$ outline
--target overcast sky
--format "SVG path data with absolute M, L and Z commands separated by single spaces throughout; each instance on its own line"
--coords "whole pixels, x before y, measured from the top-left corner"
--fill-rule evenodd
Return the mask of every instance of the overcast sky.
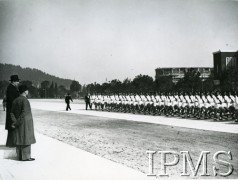
M 219 50 L 238 50 L 238 1 L 220 0 L 109 0 L 17 0 L 0 1 L 0 62 L 7 63 L 39 69 L 50 74 L 65 78 L 75 79 L 82 84 L 96 82 L 102 83 L 106 80 L 118 79 L 122 81 L 128 77 L 132 79 L 139 74 L 148 74 L 154 78 L 156 68 L 161 67 L 213 67 L 213 52 Z

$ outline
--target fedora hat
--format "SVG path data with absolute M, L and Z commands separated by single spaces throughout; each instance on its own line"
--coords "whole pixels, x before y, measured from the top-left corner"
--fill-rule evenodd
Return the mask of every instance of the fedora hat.
M 20 94 L 21 94 L 27 90 L 28 90 L 28 87 L 24 84 L 23 84 L 19 86 L 19 90 Z
M 18 75 L 12 75 L 11 74 L 10 79 L 9 81 L 13 82 L 21 80 L 18 78 Z

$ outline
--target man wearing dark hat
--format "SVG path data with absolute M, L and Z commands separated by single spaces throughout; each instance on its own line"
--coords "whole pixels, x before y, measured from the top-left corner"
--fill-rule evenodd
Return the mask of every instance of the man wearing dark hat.
M 13 139 L 12 132 L 13 130 L 11 126 L 12 122 L 10 114 L 12 106 L 13 101 L 18 97 L 19 97 L 19 93 L 18 88 L 19 80 L 18 75 L 12 75 L 9 81 L 12 82 L 8 85 L 6 95 L 6 120 L 5 129 L 8 130 L 8 133 L 6 145 L 8 147 L 14 147 L 13 144 Z
M 11 117 L 13 122 L 10 126 L 14 129 L 13 132 L 14 139 L 13 141 L 13 145 L 16 146 L 17 158 L 21 161 L 32 161 L 36 159 L 32 158 L 31 157 L 31 144 L 37 143 L 36 142 L 34 132 L 33 118 L 32 115 L 30 104 L 27 98 L 28 93 L 28 89 L 26 85 L 20 85 L 19 88 L 20 96 L 13 101 L 11 112 Z

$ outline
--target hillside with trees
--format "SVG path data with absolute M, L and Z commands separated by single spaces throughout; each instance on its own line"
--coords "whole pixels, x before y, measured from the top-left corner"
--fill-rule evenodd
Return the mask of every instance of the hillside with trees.
M 65 86 L 66 89 L 69 89 L 72 82 L 72 80 L 60 78 L 46 73 L 40 70 L 32 68 L 23 68 L 20 66 L 13 65 L 9 64 L 4 64 L 0 63 L 0 81 L 8 81 L 11 75 L 16 74 L 18 75 L 21 80 L 22 81 L 23 81 L 27 80 L 32 82 L 34 86 L 39 87 L 40 83 L 43 81 L 47 81 L 57 83 L 58 85 L 62 85 Z
M 29 96 L 32 98 L 59 98 L 64 97 L 64 95 L 68 92 L 72 93 L 73 97 L 78 97 L 81 90 L 81 86 L 78 82 L 74 80 L 64 79 L 48 74 L 37 69 L 26 68 L 22 68 L 22 67 L 9 64 L 1 64 L 0 62 L 0 98 L 1 98 L 5 95 L 7 87 L 9 83 L 10 76 L 14 74 L 17 74 L 21 80 L 20 83 L 25 84 L 28 86 L 29 90 Z

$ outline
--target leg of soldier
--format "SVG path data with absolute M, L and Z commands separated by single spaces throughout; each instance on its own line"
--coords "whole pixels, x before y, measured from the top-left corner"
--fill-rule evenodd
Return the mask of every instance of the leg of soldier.
M 111 103 L 107 103 L 107 111 L 110 112 L 111 110 Z
M 183 108 L 182 118 L 186 118 L 187 116 L 187 112 L 188 108 L 187 110 L 188 107 L 186 106 L 184 107 Z
M 189 112 L 190 114 L 190 107 L 188 106 L 186 107 L 185 118 L 189 118 L 190 116 Z
M 169 116 L 170 108 L 170 106 L 166 106 L 166 111 L 165 116 Z
M 193 106 L 190 105 L 188 108 L 187 115 L 187 116 L 189 119 L 192 114 Z
M 139 111 L 139 104 L 136 104 L 135 107 L 135 113 L 138 113 Z
M 204 107 L 203 114 L 203 119 L 207 119 L 208 117 L 208 108 Z
M 141 103 L 138 107 L 138 113 L 140 114 L 142 112 L 143 106 Z
M 160 115 L 164 115 L 166 110 L 165 107 L 166 109 L 165 105 L 162 105 L 161 108 Z
M 150 114 L 150 104 L 147 104 L 146 107 L 145 114 Z
M 215 107 L 213 105 L 211 108 L 210 118 L 214 118 L 215 114 Z
M 119 103 L 116 103 L 115 107 L 115 111 L 118 112 L 120 107 Z
M 114 109 L 114 103 L 111 103 L 110 106 L 110 111 L 113 111 Z
M 128 105 L 126 103 L 124 106 L 124 113 L 126 113 L 128 109 Z
M 169 115 L 172 116 L 173 112 L 173 108 L 172 104 L 169 108 Z
M 154 111 L 153 104 L 150 104 L 149 107 L 149 114 L 152 115 L 154 114 Z
M 125 104 L 122 104 L 122 112 L 125 112 Z
M 185 109 L 185 108 L 181 106 L 180 109 L 180 116 L 183 117 Z
M 189 109 L 188 116 L 188 117 L 192 117 L 193 115 L 194 110 L 194 106 L 192 104 Z
M 211 107 L 208 107 L 206 113 L 206 118 L 209 119 L 211 118 Z
M 233 119 L 235 112 L 235 108 L 232 106 L 230 106 L 229 109 L 229 118 Z
M 129 109 L 128 108 L 128 104 L 125 104 L 124 109 L 124 113 L 127 113 Z
M 163 107 L 162 105 L 159 105 L 157 114 L 160 115 L 161 115 Z
M 118 108 L 118 112 L 122 112 L 122 103 L 119 103 Z
M 154 115 L 157 115 L 158 111 L 158 105 L 155 104 L 153 107 L 153 111 Z
M 234 119 L 236 110 L 235 109 L 233 106 L 230 106 L 229 109 L 230 113 L 230 117 L 233 119 Z
M 161 113 L 164 115 L 168 114 L 167 113 L 167 106 L 165 104 L 164 106 Z
M 220 110 L 219 108 L 215 108 L 214 113 L 214 120 L 219 120 Z
M 128 113 L 131 113 L 131 104 L 129 102 L 128 107 Z
M 151 109 L 151 113 L 154 115 L 156 115 L 156 105 L 154 104 L 152 104 Z
M 177 116 L 180 117 L 181 115 L 182 107 L 180 106 L 178 106 L 177 111 Z
M 205 108 L 204 106 L 202 109 L 202 118 L 205 119 L 207 118 L 206 114 L 207 110 L 206 106 Z
M 107 111 L 107 103 L 105 102 L 103 107 L 103 111 Z
M 143 108 L 143 113 L 145 116 L 147 109 L 147 105 L 144 105 Z
M 173 108 L 173 112 L 172 116 L 176 116 L 177 114 L 178 106 L 176 104 Z
M 130 108 L 130 113 L 133 113 L 134 115 L 134 105 L 135 104 L 131 103 Z
M 197 106 L 195 106 L 193 110 L 193 117 L 195 118 L 197 115 Z
M 115 103 L 112 103 L 111 106 L 111 111 L 113 112 L 115 108 Z
M 149 109 L 148 110 L 150 115 L 153 114 L 154 114 L 153 109 L 153 104 L 149 104 Z
M 86 102 L 86 111 L 88 107 L 88 102 Z
M 149 113 L 150 111 L 150 104 L 149 104 L 145 105 L 144 115 L 145 114 L 151 114 Z
M 199 119 L 202 119 L 204 116 L 204 107 L 201 107 L 199 111 L 199 116 L 198 114 Z
M 238 122 L 238 109 L 236 109 L 235 112 L 235 118 L 234 116 L 235 122 Z
M 226 120 L 226 118 L 227 108 L 222 108 L 221 114 L 220 117 L 221 117 L 220 120 Z
M 130 113 L 134 113 L 134 104 L 131 104 L 130 107 Z
M 201 108 L 203 107 L 199 108 L 198 114 L 198 118 L 201 119 L 202 115 L 203 108 Z
M 197 119 L 201 119 L 202 108 L 198 108 L 197 111 L 197 117 L 196 115 Z
M 167 116 L 168 116 L 169 106 L 166 105 L 164 111 L 164 115 Z
M 125 112 L 130 113 L 131 111 L 131 104 L 127 104 L 127 111 Z
M 155 115 L 159 115 L 160 106 L 158 105 L 156 105 L 155 108 Z
M 223 116 L 222 118 L 224 109 L 221 107 L 220 106 L 218 116 L 218 120 L 222 120 Z

